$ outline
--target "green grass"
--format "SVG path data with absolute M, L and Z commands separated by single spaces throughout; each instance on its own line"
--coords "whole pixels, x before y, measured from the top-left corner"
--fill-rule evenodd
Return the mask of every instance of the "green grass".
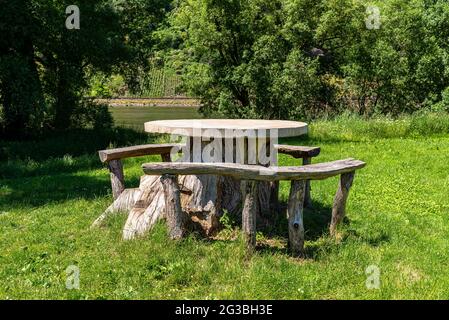
M 348 222 L 341 228 L 339 240 L 333 240 L 327 234 L 326 229 L 338 178 L 312 182 L 313 209 L 305 212 L 307 258 L 302 260 L 291 259 L 285 247 L 285 222 L 270 230 L 261 230 L 258 235 L 260 247 L 251 260 L 246 259 L 241 243 L 234 235 L 238 233 L 238 226 L 228 223 L 219 240 L 207 240 L 191 237 L 181 242 L 167 241 L 165 224 L 159 223 L 145 238 L 126 242 L 121 240 L 121 230 L 125 217 L 117 216 L 109 220 L 107 227 L 91 231 L 90 224 L 108 206 L 112 198 L 107 170 L 98 162 L 95 150 L 108 145 L 128 145 L 146 140 L 144 136 L 124 131 L 109 133 L 111 138 L 87 131 L 34 143 L 14 143 L 0 142 L 0 149 L 7 154 L 0 163 L 0 298 L 109 299 L 241 299 L 448 299 L 449 292 L 449 116 L 421 115 L 394 121 L 380 119 L 368 121 L 350 117 L 312 123 L 309 137 L 284 141 L 290 143 L 322 146 L 321 155 L 314 161 L 323 161 L 352 157 L 364 160 L 369 164 L 357 173 L 347 206 Z M 136 185 L 141 174 L 140 163 L 157 158 L 125 160 L 125 174 L 129 186 Z M 65 289 L 66 269 L 70 264 L 80 267 L 80 290 Z M 367 289 L 365 269 L 372 264 L 380 268 L 380 289 Z M 281 183 L 281 199 L 287 200 L 288 183 Z M 281 165 L 296 164 L 296 160 L 281 155 Z M 34 150 L 32 155 L 26 153 L 27 148 Z

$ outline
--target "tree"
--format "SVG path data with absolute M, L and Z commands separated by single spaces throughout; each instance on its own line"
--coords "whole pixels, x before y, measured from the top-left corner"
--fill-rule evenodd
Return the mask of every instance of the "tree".
M 36 55 L 33 39 L 38 35 L 38 31 L 34 27 L 38 22 L 35 16 L 31 14 L 34 10 L 30 2 L 25 0 L 13 0 L 9 1 L 3 0 L 0 4 L 0 35 L 0 89 L 1 119 L 3 119 L 4 131 L 12 135 L 19 135 L 39 128 L 43 117 L 44 98 L 38 72 L 38 65 L 35 59 Z
M 194 95 L 200 97 L 203 103 L 202 111 L 207 114 L 215 112 L 234 117 L 290 118 L 295 119 L 337 114 L 347 110 L 368 116 L 378 113 L 397 115 L 403 112 L 412 112 L 424 108 L 445 108 L 449 91 L 448 52 L 447 38 L 449 6 L 446 1 L 402 0 L 377 1 L 325 0 L 234 0 L 214 1 L 186 0 L 180 2 L 170 17 L 169 37 L 178 39 L 179 46 L 171 54 L 173 65 L 182 66 L 185 87 Z M 375 27 L 370 27 L 370 14 L 379 13 Z
M 140 66 L 144 66 L 152 50 L 151 38 L 152 28 L 151 23 L 158 24 L 163 19 L 168 0 L 151 2 L 140 0 L 121 1 L 95 0 L 80 0 L 76 2 L 80 10 L 80 29 L 67 29 L 65 24 L 67 6 L 71 5 L 72 1 L 30 0 L 0 0 L 0 32 L 2 36 L 0 40 L 0 128 L 3 127 L 3 136 L 18 137 L 33 136 L 46 130 L 65 130 L 72 127 L 107 125 L 113 122 L 105 107 L 94 106 L 84 97 L 90 75 L 100 72 L 109 75 L 113 70 L 129 74 Z

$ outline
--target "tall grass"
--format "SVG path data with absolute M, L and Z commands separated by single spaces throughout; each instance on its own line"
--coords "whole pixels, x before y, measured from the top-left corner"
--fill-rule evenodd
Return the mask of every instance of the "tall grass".
M 409 137 L 414 138 L 444 135 L 449 133 L 449 114 L 444 112 L 438 113 L 430 113 L 425 113 L 410 115 L 404 115 L 396 119 L 392 119 L 386 116 L 378 116 L 370 119 L 366 119 L 353 114 L 344 114 L 333 119 L 329 120 L 318 120 L 310 124 L 311 131 L 310 136 L 316 139 L 338 140 L 349 141 L 360 141 L 376 139 L 395 138 L 405 138 Z

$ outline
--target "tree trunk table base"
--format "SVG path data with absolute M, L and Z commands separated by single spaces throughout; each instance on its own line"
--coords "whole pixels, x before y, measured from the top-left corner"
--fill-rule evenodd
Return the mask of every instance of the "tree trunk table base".
M 242 194 L 240 188 L 240 181 L 227 177 L 207 175 L 179 176 L 178 180 L 181 196 L 181 208 L 191 219 L 195 230 L 199 231 L 205 236 L 212 236 L 219 229 L 219 219 L 225 210 L 232 214 L 237 214 L 241 206 Z M 159 219 L 166 217 L 164 189 L 161 180 L 161 176 L 141 176 L 139 188 L 125 189 L 122 193 L 93 224 L 93 226 L 100 226 L 109 215 L 120 212 L 129 213 L 123 231 L 123 239 L 128 240 L 141 236 L 150 230 Z

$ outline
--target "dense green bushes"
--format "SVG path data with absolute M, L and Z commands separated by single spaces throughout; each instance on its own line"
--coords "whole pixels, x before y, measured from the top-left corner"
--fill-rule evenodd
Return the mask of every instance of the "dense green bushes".
M 217 112 L 236 117 L 290 118 L 294 119 L 336 114 L 349 110 L 363 115 L 386 114 L 396 115 L 421 109 L 448 110 L 449 94 L 449 61 L 447 40 L 449 33 L 449 5 L 446 1 L 402 0 L 377 1 L 329 0 L 312 1 L 308 0 L 232 0 L 214 1 L 184 0 L 171 14 L 171 37 L 176 34 L 181 44 L 173 55 L 178 66 L 182 59 L 185 85 L 193 94 L 203 98 L 203 112 Z

